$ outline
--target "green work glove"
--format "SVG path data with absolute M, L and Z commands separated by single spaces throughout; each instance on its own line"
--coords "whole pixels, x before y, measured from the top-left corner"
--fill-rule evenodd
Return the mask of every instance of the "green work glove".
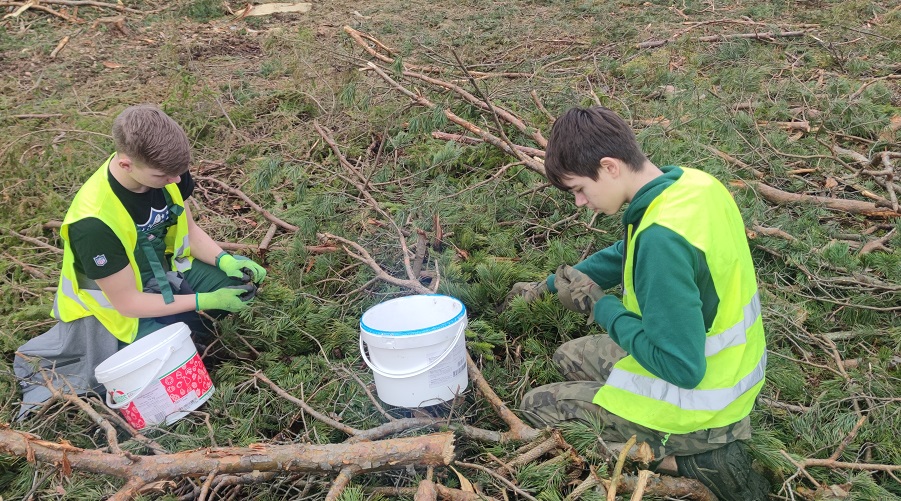
M 246 257 L 238 255 L 233 256 L 224 251 L 216 257 L 216 266 L 230 277 L 243 280 L 246 282 L 251 280 L 258 285 L 265 278 L 266 274 L 265 268 Z
M 560 301 L 566 309 L 589 316 L 589 323 L 594 323 L 594 305 L 604 294 L 603 290 L 596 283 L 583 273 L 569 265 L 561 265 L 556 271 L 554 284 Z
M 200 293 L 195 294 L 196 311 L 209 310 L 224 310 L 230 312 L 236 312 L 244 309 L 248 306 L 242 296 L 247 297 L 251 292 L 250 288 L 256 286 L 250 285 L 245 285 L 241 286 L 232 286 L 219 289 L 212 292 Z
M 513 299 L 517 297 L 522 297 L 527 304 L 541 297 L 544 293 L 548 292 L 548 287 L 546 281 L 541 281 L 539 282 L 518 282 L 514 284 L 504 301 L 501 309 L 505 310 Z

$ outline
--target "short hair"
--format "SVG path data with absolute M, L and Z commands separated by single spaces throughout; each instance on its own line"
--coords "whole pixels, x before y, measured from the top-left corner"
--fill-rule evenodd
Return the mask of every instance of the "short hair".
M 599 176 L 600 160 L 605 157 L 616 158 L 627 164 L 632 171 L 640 171 L 647 159 L 637 142 L 635 135 L 630 126 L 618 115 L 610 109 L 598 105 L 587 108 L 572 108 L 559 117 L 554 123 L 546 150 L 545 163 L 546 176 L 553 185 L 563 190 L 567 189 L 564 181 L 575 176 L 583 176 L 596 181 Z
M 191 164 L 191 145 L 186 133 L 175 121 L 155 105 L 142 104 L 128 107 L 117 116 L 113 123 L 112 132 L 116 150 L 147 166 L 174 176 L 184 174 Z

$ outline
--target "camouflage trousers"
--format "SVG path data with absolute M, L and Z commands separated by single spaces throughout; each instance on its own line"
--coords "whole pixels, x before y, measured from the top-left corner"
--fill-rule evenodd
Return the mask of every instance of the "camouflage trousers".
M 578 420 L 603 423 L 602 438 L 611 445 L 624 443 L 635 435 L 638 442 L 645 441 L 651 448 L 658 460 L 668 455 L 694 455 L 719 448 L 733 441 L 750 439 L 751 431 L 749 417 L 728 426 L 698 431 L 686 434 L 670 434 L 641 426 L 609 412 L 592 402 L 595 395 L 608 378 L 615 363 L 627 354 L 607 334 L 579 338 L 565 343 L 557 349 L 552 358 L 568 381 L 545 385 L 532 390 L 525 395 L 520 406 L 523 416 L 536 427 L 554 426 L 563 421 Z

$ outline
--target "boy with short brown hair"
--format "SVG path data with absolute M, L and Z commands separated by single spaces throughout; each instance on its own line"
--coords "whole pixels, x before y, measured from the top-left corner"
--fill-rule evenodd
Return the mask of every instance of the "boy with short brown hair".
M 738 441 L 750 439 L 749 413 L 764 382 L 766 350 L 755 274 L 739 210 L 723 184 L 704 172 L 674 166 L 658 168 L 644 156 L 629 125 L 609 108 L 570 109 L 555 121 L 544 160 L 548 179 L 557 187 L 574 195 L 576 204 L 611 216 L 628 204 L 623 216 L 624 238 L 573 266 L 562 266 L 544 282 L 515 284 L 510 296 L 533 300 L 545 291 L 556 292 L 563 306 L 588 315 L 608 333 L 583 337 L 562 344 L 553 357 L 568 381 L 535 388 L 523 397 L 520 408 L 533 425 L 552 425 L 567 420 L 602 421 L 606 440 L 623 443 L 634 434 L 655 451 L 657 471 L 699 479 L 722 500 L 753 501 L 765 499 L 769 485 L 751 466 L 751 457 Z M 622 284 L 623 299 L 604 294 L 604 289 Z

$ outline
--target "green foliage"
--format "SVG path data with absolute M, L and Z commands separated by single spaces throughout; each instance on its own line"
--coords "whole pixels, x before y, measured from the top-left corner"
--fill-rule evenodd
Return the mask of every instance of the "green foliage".
M 386 273 L 405 280 L 420 229 L 430 242 L 418 282 L 460 299 L 468 310 L 467 348 L 496 392 L 514 413 L 526 391 L 563 378 L 550 359 L 557 346 L 573 337 L 603 333 L 549 295 L 529 304 L 517 298 L 502 312 L 500 306 L 513 282 L 543 280 L 557 268 L 616 242 L 623 235 L 619 216 L 591 215 L 532 171 L 488 143 L 470 145 L 433 139 L 434 130 L 477 137 L 447 120 L 446 109 L 497 136 L 495 118 L 452 92 L 403 75 L 405 66 L 474 92 L 448 49 L 452 46 L 472 72 L 520 72 L 532 78 L 476 77 L 482 93 L 548 137 L 552 121 L 529 96 L 533 90 L 551 115 L 600 102 L 627 117 L 653 163 L 704 169 L 726 183 L 743 213 L 758 274 L 770 355 L 764 397 L 808 409 L 801 413 L 757 402 L 751 443 L 758 465 L 789 498 L 811 483 L 785 458 L 829 457 L 858 421 L 855 403 L 871 416 L 840 456 L 840 461 L 900 464 L 897 354 L 901 348 L 898 317 L 901 235 L 898 224 L 801 204 L 779 205 L 730 182 L 756 179 L 788 192 L 868 201 L 859 187 L 885 196 L 884 189 L 849 159 L 835 157 L 832 144 L 869 156 L 898 147 L 888 124 L 899 114 L 896 70 L 901 12 L 887 1 L 745 2 L 722 5 L 702 0 L 669 1 L 484 3 L 470 0 L 418 10 L 398 1 L 359 11 L 355 22 L 393 48 L 394 63 L 380 64 L 393 79 L 437 105 L 430 109 L 417 106 L 371 72 L 356 71 L 365 54 L 336 28 L 330 10 L 229 21 L 222 3 L 193 0 L 129 24 L 135 36 L 122 37 L 101 28 L 103 51 L 91 54 L 79 35 L 59 58 L 46 58 L 67 32 L 32 9 L 19 16 L 27 30 L 0 30 L 5 77 L 0 79 L 2 185 L 0 189 L 0 227 L 60 248 L 63 241 L 46 223 L 61 220 L 76 189 L 113 150 L 109 129 L 117 112 L 134 102 L 155 102 L 180 123 L 194 143 L 194 172 L 226 181 L 298 231 L 277 230 L 269 251 L 258 255 L 271 271 L 250 311 L 219 321 L 217 341 L 227 360 L 210 366 L 217 392 L 200 410 L 175 424 L 146 432 L 170 451 L 271 442 L 337 443 L 349 438 L 305 412 L 252 375 L 259 371 L 309 406 L 352 427 L 367 429 L 387 422 L 366 393 L 374 380 L 357 353 L 360 315 L 377 303 L 412 291 L 384 281 L 341 246 L 323 252 L 325 232 L 357 242 Z M 59 266 L 57 254 L 3 230 L 0 284 L 0 349 L 7 361 L 0 370 L 0 422 L 12 422 L 20 393 L 8 363 L 18 345 L 46 330 Z M 0 497 L 23 498 L 41 477 L 34 497 L 52 498 L 60 484 L 72 499 L 99 499 L 115 493 L 121 481 L 78 473 L 62 482 L 49 466 L 0 457 Z M 199 183 L 191 208 L 200 225 L 218 241 L 259 244 L 271 222 L 216 186 Z M 100 427 L 72 408 L 56 404 L 41 420 L 12 424 L 49 440 L 64 438 L 89 449 L 106 445 Z M 545 457 L 514 472 L 517 484 L 539 500 L 565 499 L 573 468 Z M 807 472 L 824 485 L 851 484 L 849 499 L 889 499 L 901 495 L 898 483 L 883 475 L 811 468 Z M 242 488 L 242 497 L 271 500 L 324 497 L 330 478 L 306 476 L 295 483 L 281 480 Z M 472 388 L 451 404 L 431 410 L 493 431 L 507 426 Z M 600 446 L 603 424 L 572 422 L 559 426 L 566 440 L 605 477 L 608 464 Z M 341 499 L 374 499 L 365 486 L 413 485 L 426 471 L 355 476 Z M 520 444 L 492 444 L 458 436 L 456 459 L 511 458 Z M 698 41 L 705 35 L 787 30 L 807 23 L 818 27 L 802 37 Z M 498 500 L 507 496 L 491 476 L 464 472 Z M 314 119 L 332 136 L 348 163 L 342 163 L 311 126 Z M 893 229 L 885 250 L 861 254 L 860 245 Z M 508 126 L 503 131 L 515 143 L 540 149 L 532 136 Z M 148 448 L 122 433 L 122 448 L 146 455 Z M 455 473 L 436 467 L 435 480 L 459 487 Z M 807 120 L 812 131 L 800 134 L 777 123 Z M 637 49 L 638 42 L 670 39 L 661 48 Z M 757 225 L 785 231 L 793 240 L 755 230 Z M 387 407 L 392 417 L 410 417 L 410 411 Z M 393 224 L 405 231 L 406 255 Z M 722 159 L 709 146 L 749 166 Z M 27 114 L 49 114 L 49 118 L 15 118 Z M 858 362 L 839 369 L 837 358 Z M 603 499 L 593 490 L 580 499 Z
M 222 4 L 213 0 L 190 0 L 186 5 L 182 6 L 180 10 L 181 14 L 190 18 L 198 22 L 206 22 L 220 17 L 225 13 L 222 8 Z

